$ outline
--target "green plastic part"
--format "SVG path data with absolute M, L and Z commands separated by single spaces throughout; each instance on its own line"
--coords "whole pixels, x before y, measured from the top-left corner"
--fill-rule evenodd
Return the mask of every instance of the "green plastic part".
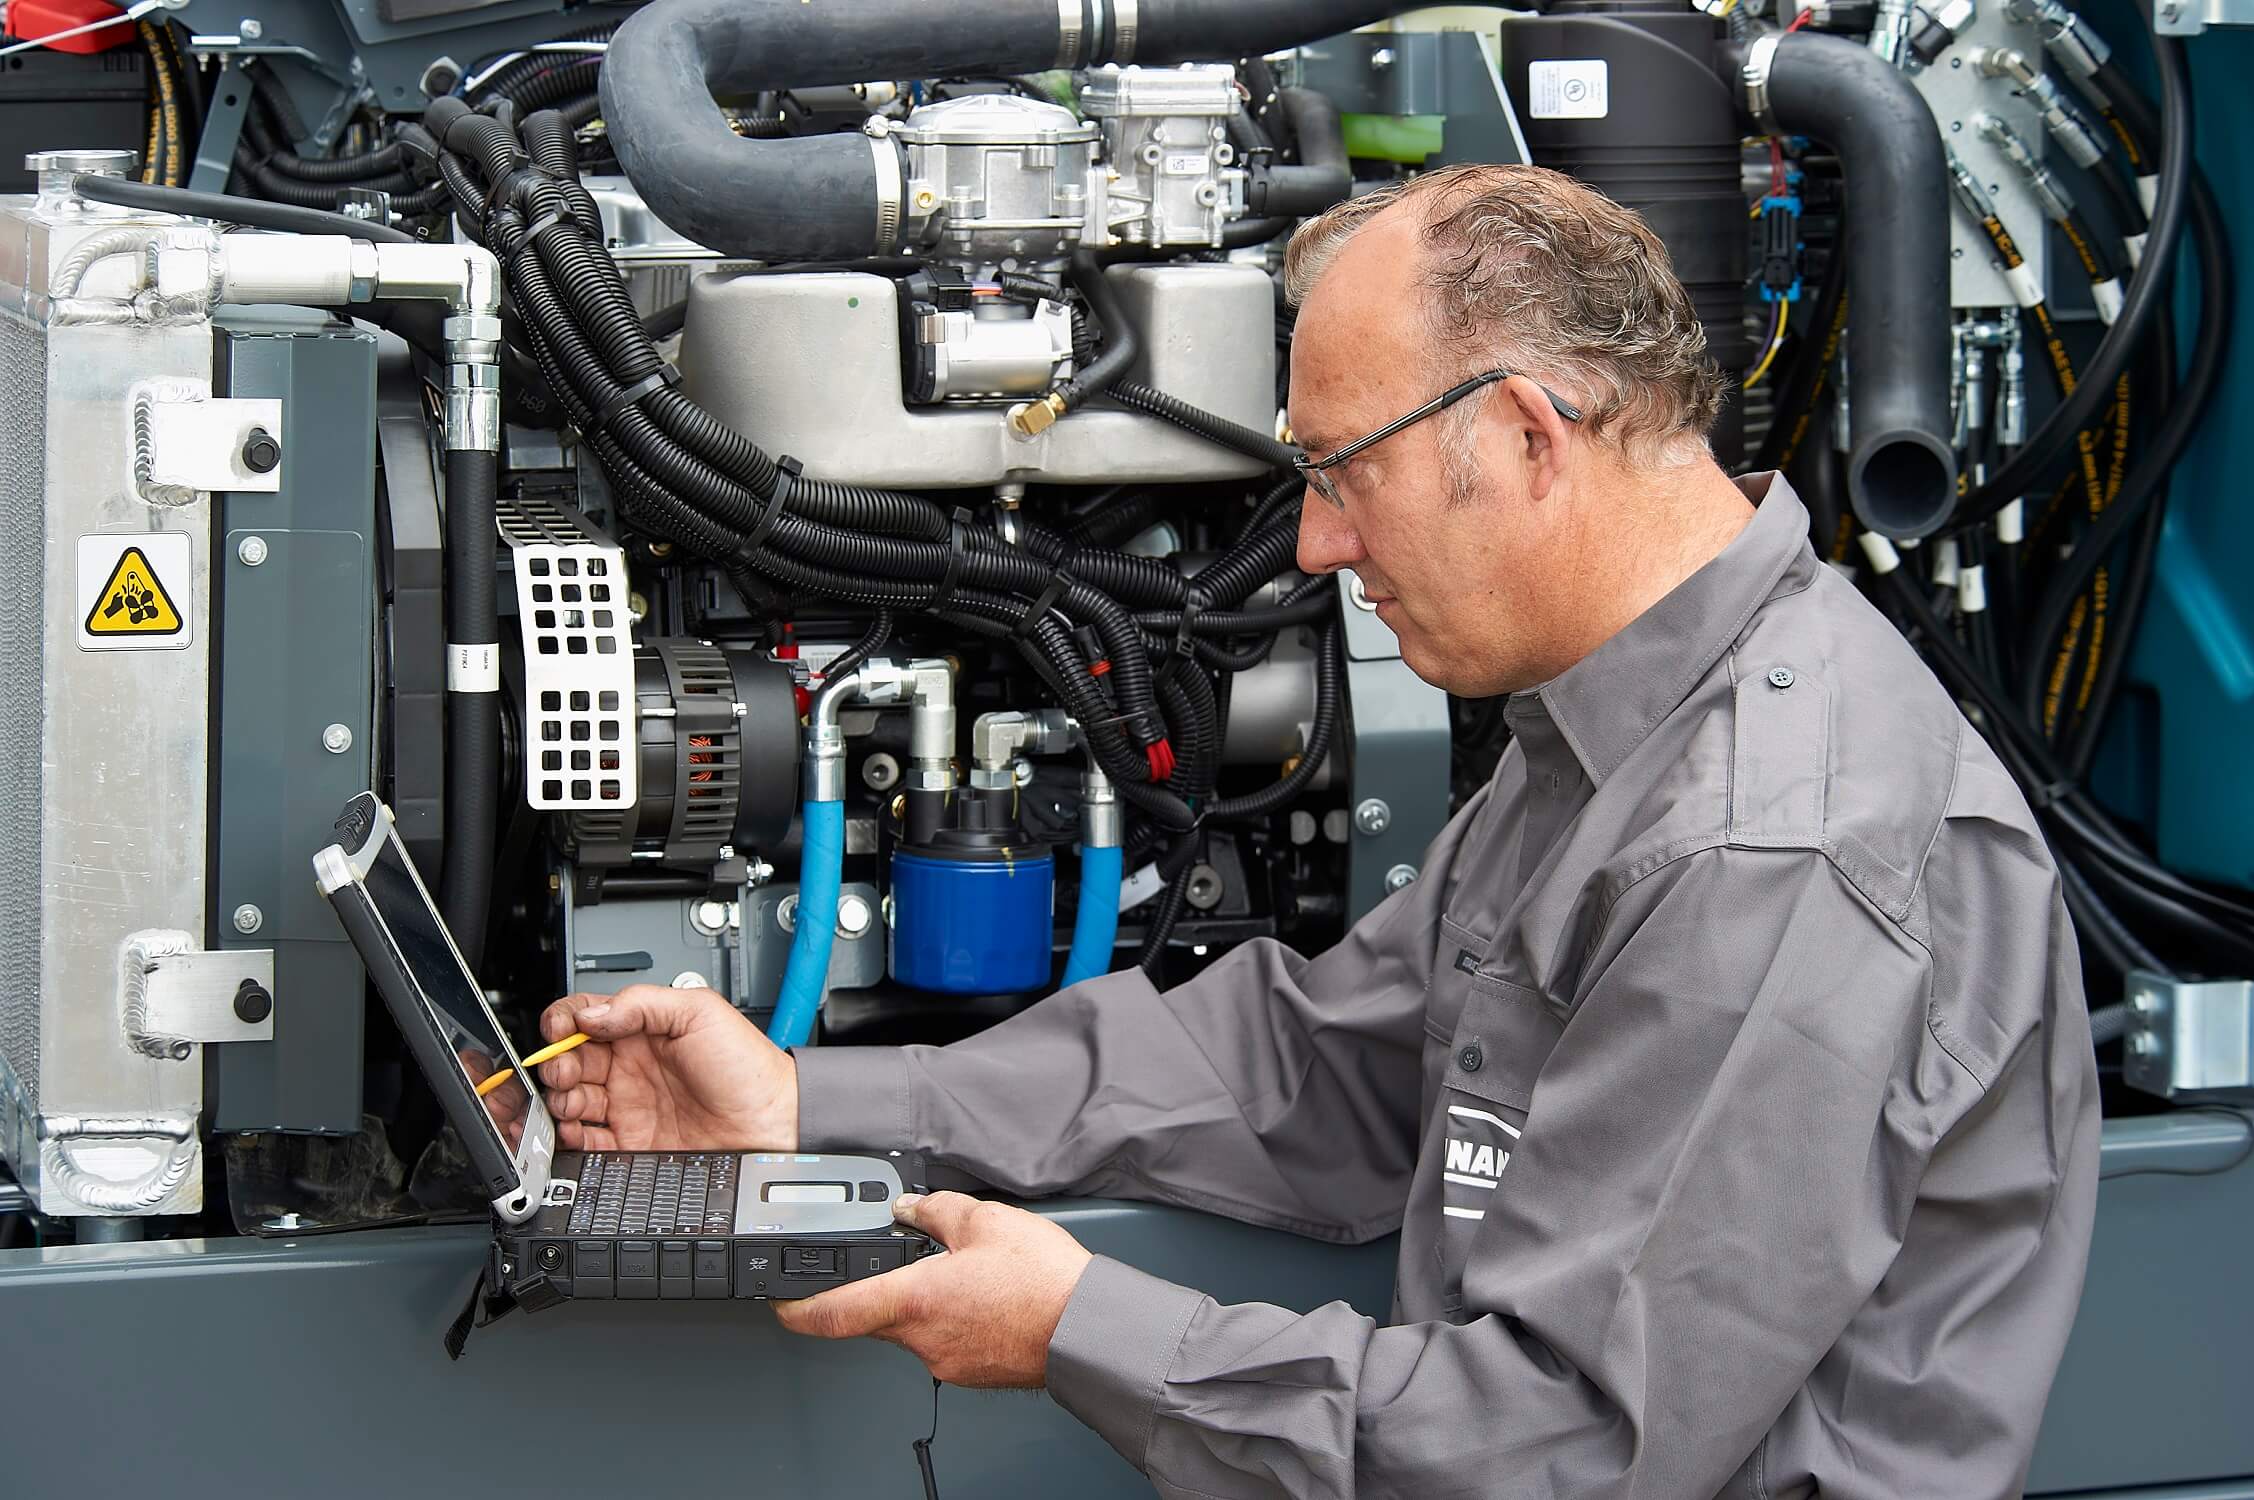
M 1350 113 L 1341 117 L 1349 157 L 1419 165 L 1444 148 L 1446 116 L 1435 115 L 1394 116 Z

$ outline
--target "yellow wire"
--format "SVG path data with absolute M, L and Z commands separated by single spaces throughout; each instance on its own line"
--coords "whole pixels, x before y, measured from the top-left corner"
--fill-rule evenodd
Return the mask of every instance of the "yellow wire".
M 1782 345 L 1791 306 L 1790 301 L 1779 301 L 1776 305 L 1778 311 L 1775 328 L 1768 347 L 1760 361 L 1744 383 L 1744 389 L 1750 390 L 1766 375 Z
M 563 1039 L 537 1050 L 521 1060 L 522 1067 L 528 1070 L 574 1049 L 590 1040 L 586 1033 L 575 1033 Z M 477 1097 L 484 1097 L 517 1074 L 515 1069 L 502 1069 L 475 1086 Z

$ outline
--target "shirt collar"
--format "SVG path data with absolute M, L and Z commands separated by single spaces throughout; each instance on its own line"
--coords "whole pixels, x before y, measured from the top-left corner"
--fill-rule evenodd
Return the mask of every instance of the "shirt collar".
M 1525 751 L 1533 760 L 1552 726 L 1593 784 L 1600 785 L 1683 700 L 1742 633 L 1750 617 L 1791 575 L 1803 587 L 1817 565 L 1808 538 L 1809 514 L 1781 473 L 1740 476 L 1735 484 L 1756 507 L 1753 518 L 1718 555 L 1582 660 L 1542 686 L 1512 695 L 1505 715 L 1528 742 Z

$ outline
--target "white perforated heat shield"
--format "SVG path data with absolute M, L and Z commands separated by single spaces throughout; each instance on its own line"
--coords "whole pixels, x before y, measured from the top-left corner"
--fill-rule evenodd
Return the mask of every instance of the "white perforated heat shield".
M 635 708 L 627 576 L 623 551 L 596 536 L 574 512 L 536 498 L 502 500 L 496 517 L 501 539 L 512 551 L 524 661 L 525 788 L 529 805 L 538 810 L 624 810 L 638 802 Z

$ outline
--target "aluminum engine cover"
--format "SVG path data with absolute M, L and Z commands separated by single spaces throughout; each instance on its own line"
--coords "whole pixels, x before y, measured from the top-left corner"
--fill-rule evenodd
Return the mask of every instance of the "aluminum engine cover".
M 1086 483 L 1185 482 L 1257 477 L 1265 465 L 1156 419 L 1098 405 L 1073 413 L 1033 439 L 1019 437 L 1007 423 L 1008 403 L 912 407 L 905 402 L 895 284 L 881 276 L 858 273 L 708 275 L 692 284 L 681 356 L 685 390 L 714 414 L 774 453 L 794 456 L 818 479 L 907 488 L 972 488 L 1012 482 Z M 1109 270 L 1142 348 L 1130 378 L 1260 432 L 1273 431 L 1275 416 L 1274 284 L 1257 266 L 1210 264 L 1121 266 Z

